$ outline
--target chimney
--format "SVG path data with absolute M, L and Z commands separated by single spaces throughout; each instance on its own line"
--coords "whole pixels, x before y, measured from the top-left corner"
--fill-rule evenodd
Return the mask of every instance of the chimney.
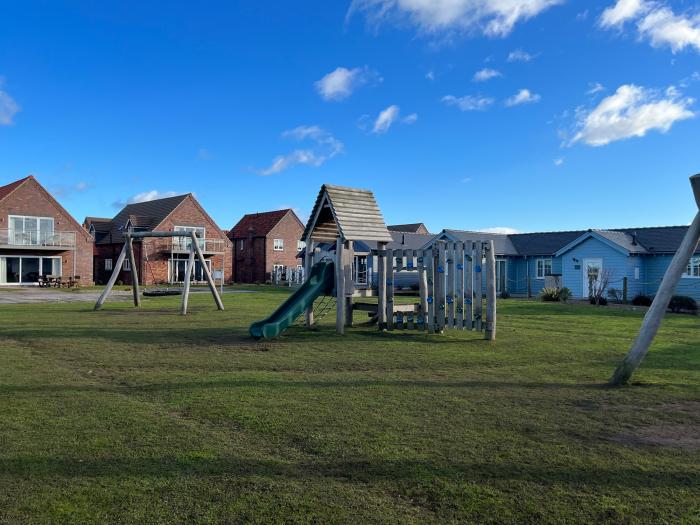
M 637 239 L 637 234 L 638 233 L 634 232 L 632 234 L 632 245 L 636 246 L 638 244 Z

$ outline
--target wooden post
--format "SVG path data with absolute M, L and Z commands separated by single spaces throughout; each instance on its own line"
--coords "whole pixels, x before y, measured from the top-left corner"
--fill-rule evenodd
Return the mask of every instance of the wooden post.
M 443 332 L 446 322 L 446 243 L 443 241 L 438 241 L 438 256 L 436 272 L 435 271 L 436 290 L 435 295 L 437 296 L 436 303 L 437 303 L 436 307 L 438 331 Z
M 526 266 L 526 281 L 527 293 L 527 297 L 530 298 L 532 297 L 532 293 L 531 280 L 530 269 L 529 258 L 527 257 L 525 258 Z
M 456 270 L 455 277 L 455 290 L 454 297 L 456 312 L 456 328 L 462 330 L 464 327 L 464 305 L 465 301 L 464 294 L 464 242 L 460 242 L 456 244 L 455 256 L 455 266 Z
M 314 248 L 313 246 L 313 242 L 309 236 L 306 240 L 305 255 L 304 263 L 305 281 L 308 280 L 310 275 L 313 264 L 313 253 Z M 314 323 L 313 304 L 306 309 L 305 314 L 305 323 L 307 328 L 312 327 Z
M 465 323 L 465 327 L 470 331 L 474 329 L 473 310 L 474 297 L 473 280 L 473 270 L 474 266 L 473 262 L 474 250 L 474 243 L 468 240 L 465 244 Z
M 394 327 L 394 254 L 393 250 L 387 250 L 387 292 L 386 305 L 387 303 L 386 312 L 386 327 L 390 332 Z
M 483 313 L 483 241 L 477 241 L 474 253 L 474 306 L 473 310 L 475 319 L 475 326 L 477 331 L 482 331 Z
M 353 326 L 353 305 L 354 283 L 354 278 L 352 270 L 354 255 L 354 249 L 352 241 L 346 241 L 344 249 L 344 262 L 345 284 L 345 310 L 346 318 L 345 322 L 346 326 L 351 327 Z
M 623 279 L 623 292 L 622 290 L 623 295 L 622 300 L 623 298 L 623 303 L 627 303 L 628 299 L 628 278 L 626 275 Z
M 424 264 L 426 264 L 428 304 L 428 329 L 429 333 L 435 333 L 435 311 L 436 307 L 435 286 L 435 265 L 434 248 L 432 248 L 424 251 Z
M 378 284 L 378 325 L 380 330 L 385 330 L 387 322 L 387 262 L 388 257 L 387 252 L 387 243 L 381 241 L 378 245 L 378 274 L 377 278 Z
M 188 259 L 183 290 L 182 294 L 181 311 L 181 315 L 186 315 L 187 313 L 189 295 L 190 291 L 190 283 L 194 265 L 195 252 L 192 246 L 191 248 Z
M 125 243 L 121 251 L 113 268 L 112 274 L 105 288 L 95 304 L 94 309 L 95 311 L 100 310 L 105 301 L 109 295 L 118 277 L 125 259 L 127 250 L 127 244 Z
M 447 303 L 446 307 L 447 313 L 447 326 L 449 329 L 453 329 L 455 325 L 455 311 L 456 293 L 455 295 L 456 267 L 455 260 L 457 251 L 456 247 L 456 243 L 448 243 L 447 247 L 446 260 L 447 297 L 446 298 Z
M 644 318 L 640 331 L 629 352 L 625 358 L 615 371 L 609 384 L 616 386 L 627 383 L 644 358 L 658 330 L 666 311 L 672 295 L 682 275 L 686 268 L 700 238 L 700 213 L 699 211 L 686 233 L 681 245 L 671 261 L 652 303 Z M 700 196 L 700 175 L 697 176 L 698 194 Z
M 420 330 L 427 330 L 428 320 L 428 292 L 427 271 L 425 263 L 425 252 L 418 252 L 419 291 L 420 299 L 420 317 L 418 322 Z
M 343 258 L 344 244 L 341 237 L 338 237 L 336 241 L 335 267 L 336 287 L 336 332 L 341 335 L 344 335 L 345 319 L 345 273 L 343 264 L 344 260 Z
M 487 251 L 486 256 L 487 260 L 486 265 L 487 276 L 486 325 L 485 339 L 490 340 L 495 340 L 496 336 L 496 288 L 497 290 L 496 277 L 495 246 L 493 239 L 486 246 Z
M 198 238 L 195 231 L 191 232 L 192 245 L 193 245 L 201 265 L 211 292 L 217 305 L 217 308 L 222 311 L 224 310 L 224 306 L 218 293 L 217 289 L 205 260 L 198 242 Z
M 135 257 L 133 247 L 133 240 L 130 234 L 126 233 L 126 238 L 127 254 L 131 268 L 132 286 L 132 292 L 134 304 L 135 307 L 140 307 L 141 303 L 139 285 L 139 275 L 137 270 Z

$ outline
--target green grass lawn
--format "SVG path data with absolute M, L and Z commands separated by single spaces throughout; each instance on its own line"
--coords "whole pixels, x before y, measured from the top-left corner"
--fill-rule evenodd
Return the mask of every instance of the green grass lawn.
M 226 312 L 216 312 L 210 295 L 193 294 L 189 317 L 177 315 L 179 298 L 146 299 L 138 312 L 127 303 L 108 303 L 103 311 L 92 313 L 90 304 L 0 306 L 0 523 L 218 523 L 223 522 L 312 523 L 700 523 L 700 319 L 669 314 L 633 386 L 615 390 L 603 387 L 640 327 L 642 313 L 619 309 L 506 300 L 499 303 L 498 341 L 488 344 L 476 333 L 447 332 L 433 337 L 417 332 L 380 333 L 371 327 L 352 328 L 345 337 L 335 336 L 332 313 L 315 332 L 294 328 L 278 341 L 255 342 L 247 337 L 247 325 L 271 312 L 288 291 L 260 288 L 257 294 L 224 294 Z

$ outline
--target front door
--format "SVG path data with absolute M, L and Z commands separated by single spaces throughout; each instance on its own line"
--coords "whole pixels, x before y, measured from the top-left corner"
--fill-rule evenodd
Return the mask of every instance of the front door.
M 603 266 L 603 260 L 600 258 L 588 258 L 583 259 L 582 270 L 582 277 L 583 281 L 582 286 L 582 298 L 587 298 L 592 295 L 591 291 L 594 286 L 599 283 Z

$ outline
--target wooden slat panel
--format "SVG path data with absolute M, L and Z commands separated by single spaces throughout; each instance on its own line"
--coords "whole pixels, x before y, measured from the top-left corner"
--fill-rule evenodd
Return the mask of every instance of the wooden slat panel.
M 455 311 L 455 266 L 456 244 L 451 242 L 447 244 L 446 257 L 446 269 L 447 289 L 446 294 L 447 328 L 452 329 L 454 328 Z
M 423 252 L 418 252 L 417 263 L 418 267 L 420 307 L 420 315 L 417 321 L 418 329 L 423 330 L 427 330 L 428 308 L 428 295 L 427 274 L 426 267 L 424 263 L 424 257 Z
M 474 307 L 473 311 L 475 320 L 476 330 L 481 332 L 483 321 L 483 261 L 483 244 L 481 241 L 477 241 L 474 257 L 474 293 L 475 297 L 474 302 Z
M 473 330 L 474 326 L 473 321 L 473 302 L 474 298 L 473 287 L 473 261 L 474 243 L 471 241 L 465 241 L 465 312 L 464 310 L 465 327 L 469 330 Z
M 435 324 L 436 318 L 435 314 L 436 302 L 436 297 L 434 296 L 435 288 L 435 270 L 433 250 L 429 249 L 424 251 L 424 263 L 426 267 L 427 285 L 428 317 L 428 329 L 429 333 L 435 333 Z
M 393 330 L 394 326 L 394 274 L 393 269 L 394 265 L 393 258 L 393 251 L 388 250 L 389 258 L 388 256 L 387 263 L 387 330 Z
M 438 257 L 436 275 L 436 288 L 437 304 L 436 308 L 438 329 L 441 333 L 444 329 L 446 324 L 446 242 L 438 242 Z
M 455 301 L 455 309 L 456 313 L 455 326 L 460 330 L 464 328 L 464 247 L 464 243 L 460 242 L 456 244 L 455 257 L 455 291 L 454 295 Z

